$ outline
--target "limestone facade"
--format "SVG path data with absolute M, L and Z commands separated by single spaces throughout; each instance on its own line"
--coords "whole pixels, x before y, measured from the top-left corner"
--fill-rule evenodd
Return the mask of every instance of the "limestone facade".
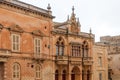
M 110 74 L 113 80 L 119 80 L 120 78 L 120 67 L 119 69 L 120 63 L 119 65 L 120 57 L 120 36 L 105 36 L 101 37 L 100 41 L 105 44 L 107 45 L 108 55 L 109 70 L 109 74 Z
M 94 72 L 93 70 L 94 74 L 93 72 L 94 78 L 94 80 L 108 80 L 108 62 L 107 58 L 108 56 L 107 49 L 106 45 L 102 43 L 96 42 L 93 49 L 94 57 Z
M 72 13 L 70 17 L 66 21 L 62 23 L 54 22 L 51 20 L 55 17 L 52 14 L 50 5 L 48 5 L 47 10 L 42 9 L 26 3 L 21 2 L 17 0 L 0 0 L 0 79 L 3 80 L 98 80 L 94 78 L 93 79 L 94 68 L 93 70 L 94 64 L 94 57 L 93 52 L 94 40 L 94 36 L 91 32 L 91 29 L 89 33 L 81 32 L 81 26 L 79 20 L 80 19 L 76 19 L 74 11 L 74 6 L 72 9 Z

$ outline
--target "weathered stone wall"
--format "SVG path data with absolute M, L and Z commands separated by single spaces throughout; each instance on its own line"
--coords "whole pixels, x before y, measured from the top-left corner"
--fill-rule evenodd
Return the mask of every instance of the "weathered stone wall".
M 120 58 L 120 36 L 103 36 L 102 38 L 101 36 L 101 41 L 99 42 L 102 42 L 106 44 L 107 45 L 108 55 L 108 59 L 109 63 L 108 61 L 109 65 L 109 69 L 112 69 L 112 73 L 111 71 L 112 75 L 111 75 L 113 80 L 119 80 L 120 79 L 119 75 L 120 77 L 120 67 L 119 69 L 120 63 L 119 64 Z
M 106 46 L 100 43 L 96 43 L 93 48 L 94 64 L 93 70 L 94 68 L 93 73 L 93 77 L 94 79 L 92 80 L 99 80 L 100 76 L 99 77 L 100 72 L 102 75 L 102 79 L 104 80 L 108 80 L 108 63 L 107 56 L 108 58 L 107 52 L 107 50 Z M 99 58 L 101 58 L 101 65 L 99 59 Z

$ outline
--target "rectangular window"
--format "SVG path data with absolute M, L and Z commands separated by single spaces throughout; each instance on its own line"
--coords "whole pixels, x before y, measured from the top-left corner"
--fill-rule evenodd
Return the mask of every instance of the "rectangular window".
M 41 69 L 39 65 L 37 65 L 36 68 L 36 79 L 40 79 L 41 77 Z
M 102 80 L 102 73 L 99 73 L 99 80 Z
M 75 57 L 80 57 L 81 53 L 80 52 L 80 45 L 73 45 L 70 47 L 72 48 L 71 51 L 72 49 L 71 53 L 72 51 L 71 55 Z
M 20 51 L 20 35 L 16 34 L 12 34 L 12 51 L 16 51 L 16 52 Z
M 99 66 L 102 66 L 102 58 L 100 57 L 98 58 Z
M 20 65 L 18 63 L 14 63 L 13 68 L 13 80 L 20 80 Z
M 34 41 L 34 51 L 36 55 L 36 56 L 40 56 L 40 39 L 39 38 L 35 38 Z

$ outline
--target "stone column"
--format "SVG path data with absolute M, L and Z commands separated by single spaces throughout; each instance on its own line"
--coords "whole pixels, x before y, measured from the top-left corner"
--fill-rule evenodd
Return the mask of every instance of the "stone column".
M 80 72 L 80 80 L 82 80 L 82 69 Z
M 67 71 L 67 79 L 65 80 L 71 80 L 71 75 L 70 64 L 69 65 Z
M 87 71 L 84 71 L 84 80 L 87 80 Z
M 62 80 L 62 72 L 60 70 L 59 75 L 59 80 Z

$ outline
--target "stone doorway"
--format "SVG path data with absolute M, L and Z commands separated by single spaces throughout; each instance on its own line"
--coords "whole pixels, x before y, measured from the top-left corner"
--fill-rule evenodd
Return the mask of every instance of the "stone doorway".
M 4 80 L 4 63 L 2 62 L 0 62 L 0 80 Z

